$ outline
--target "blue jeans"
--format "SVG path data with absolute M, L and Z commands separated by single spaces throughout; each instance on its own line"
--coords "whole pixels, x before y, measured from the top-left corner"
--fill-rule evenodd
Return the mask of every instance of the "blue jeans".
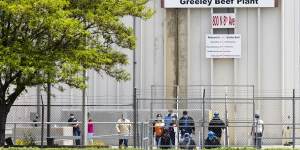
M 79 128 L 73 128 L 73 136 L 80 136 L 80 132 L 81 133 Z M 75 139 L 75 143 L 76 145 L 80 145 L 81 144 L 80 141 L 80 137 L 76 137 Z
M 123 146 L 121 145 L 124 144 L 126 148 L 127 146 L 128 148 L 128 139 L 119 139 L 119 147 Z
M 255 133 L 254 136 L 255 134 L 254 140 L 254 144 L 255 148 L 261 149 L 262 147 L 262 133 Z

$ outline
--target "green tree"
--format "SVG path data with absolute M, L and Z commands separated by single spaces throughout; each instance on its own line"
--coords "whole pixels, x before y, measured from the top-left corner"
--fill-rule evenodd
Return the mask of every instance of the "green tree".
M 113 77 L 117 80 L 125 80 L 129 79 L 129 74 L 116 66 L 121 65 L 126 65 L 128 62 L 126 55 L 116 50 L 116 48 L 121 48 L 134 49 L 135 45 L 135 38 L 132 28 L 128 27 L 122 22 L 122 18 L 128 16 L 133 16 L 148 19 L 153 14 L 152 10 L 145 6 L 147 0 L 0 0 L 0 7 L 0 93 L 0 146 L 4 145 L 6 119 L 11 107 L 19 95 L 26 90 L 26 88 L 47 83 L 64 83 L 72 87 L 81 88 L 85 88 L 84 79 L 78 74 L 84 70 L 94 70 L 102 74 L 107 74 Z

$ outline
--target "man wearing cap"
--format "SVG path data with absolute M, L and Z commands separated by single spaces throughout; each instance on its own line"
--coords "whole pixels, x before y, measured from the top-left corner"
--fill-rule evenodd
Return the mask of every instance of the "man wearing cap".
M 74 127 L 73 128 L 73 136 L 75 136 L 75 143 L 76 145 L 80 145 L 80 132 L 79 121 L 75 118 L 74 114 L 71 113 L 70 115 L 70 119 L 69 117 L 68 122 L 70 122 L 70 126 Z
M 222 129 L 226 128 L 225 127 L 225 123 L 220 119 L 219 114 L 220 113 L 216 112 L 215 111 L 214 116 L 210 122 L 209 121 L 209 125 L 208 130 L 214 132 L 216 137 L 220 140 L 222 135 Z

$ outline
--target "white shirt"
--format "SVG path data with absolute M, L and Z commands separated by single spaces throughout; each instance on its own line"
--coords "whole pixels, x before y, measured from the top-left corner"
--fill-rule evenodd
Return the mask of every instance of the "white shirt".
M 121 135 L 125 136 L 129 136 L 130 135 L 131 125 L 130 120 L 126 119 L 119 119 L 117 122 L 116 126 L 117 132 Z
M 263 121 L 260 119 L 259 119 L 255 121 L 254 132 L 255 133 L 262 133 L 263 131 Z

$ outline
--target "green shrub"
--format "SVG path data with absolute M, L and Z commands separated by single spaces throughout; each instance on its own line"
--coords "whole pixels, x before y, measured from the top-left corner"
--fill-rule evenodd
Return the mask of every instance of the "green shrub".
M 24 135 L 22 139 L 16 139 L 16 143 L 15 143 L 16 145 L 29 146 L 33 146 L 37 145 L 35 143 L 35 139 L 32 134 L 32 133 L 28 131 L 29 132 L 24 132 Z

